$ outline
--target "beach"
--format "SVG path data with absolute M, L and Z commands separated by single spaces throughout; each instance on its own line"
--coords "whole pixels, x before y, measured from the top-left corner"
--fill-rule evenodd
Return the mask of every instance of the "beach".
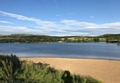
M 48 57 L 37 57 L 33 58 L 34 57 L 30 58 L 20 58 L 21 62 L 23 60 L 32 61 L 36 63 L 40 62 L 49 64 L 52 67 L 59 70 L 68 70 L 72 73 L 74 74 L 78 74 L 88 76 L 90 76 L 102 81 L 104 83 L 120 83 L 120 60 L 110 60 L 94 59 L 89 59 L 73 58 L 64 58 Z

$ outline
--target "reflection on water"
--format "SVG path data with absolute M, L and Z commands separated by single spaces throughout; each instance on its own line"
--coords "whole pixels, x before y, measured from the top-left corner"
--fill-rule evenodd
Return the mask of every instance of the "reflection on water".
M 120 43 L 117 43 L 118 46 L 120 46 Z

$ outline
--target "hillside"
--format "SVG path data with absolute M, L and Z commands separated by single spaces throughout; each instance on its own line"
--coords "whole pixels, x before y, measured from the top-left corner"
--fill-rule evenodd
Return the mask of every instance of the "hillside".
M 22 43 L 32 43 L 47 42 L 106 42 L 117 41 L 115 42 L 120 41 L 120 34 L 107 34 L 100 36 L 61 36 L 63 37 L 58 36 L 54 36 L 40 35 L 26 34 L 13 34 L 9 35 L 0 35 L 0 43 L 17 43 L 15 42 L 19 43 L 17 42 Z

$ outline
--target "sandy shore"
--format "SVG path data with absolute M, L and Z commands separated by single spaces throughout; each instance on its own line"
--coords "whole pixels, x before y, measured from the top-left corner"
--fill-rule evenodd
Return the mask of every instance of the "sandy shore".
M 42 58 L 20 58 L 20 60 L 28 60 L 36 62 L 40 62 L 50 64 L 50 66 L 56 68 L 54 69 L 64 70 L 68 70 L 72 72 L 73 73 L 83 75 L 88 75 L 100 80 L 104 82 L 105 83 L 120 83 L 120 60 L 107 60 L 91 59 L 80 59 L 64 58 L 44 58 L 40 57 Z

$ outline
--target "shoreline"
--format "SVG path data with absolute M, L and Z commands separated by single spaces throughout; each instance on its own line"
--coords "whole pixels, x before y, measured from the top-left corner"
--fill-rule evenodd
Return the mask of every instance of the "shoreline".
M 51 56 L 28 56 L 26 57 L 22 56 L 24 57 L 17 56 L 20 58 L 60 58 L 73 59 L 91 59 L 95 60 L 93 59 L 100 60 L 107 60 L 120 61 L 120 59 L 114 59 L 102 58 L 94 58 L 86 57 L 88 58 L 82 57 L 77 57 L 79 58 L 75 57 L 63 57 Z
M 91 58 L 69 58 L 53 57 L 29 57 L 23 58 L 19 57 L 21 61 L 22 60 L 32 61 L 36 63 L 40 62 L 50 64 L 48 65 L 56 69 L 61 70 L 68 70 L 72 73 L 74 74 L 78 74 L 88 76 L 90 76 L 102 81 L 104 82 L 102 83 L 119 83 L 120 81 L 120 70 L 119 72 L 120 66 L 120 60 L 108 60 L 107 58 L 107 60 Z

